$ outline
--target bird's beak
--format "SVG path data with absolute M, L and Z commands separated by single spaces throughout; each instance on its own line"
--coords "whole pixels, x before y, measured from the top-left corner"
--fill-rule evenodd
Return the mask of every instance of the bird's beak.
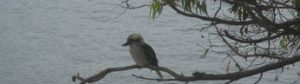
M 126 46 L 130 44 L 129 43 L 127 40 L 127 42 L 122 45 L 122 46 Z

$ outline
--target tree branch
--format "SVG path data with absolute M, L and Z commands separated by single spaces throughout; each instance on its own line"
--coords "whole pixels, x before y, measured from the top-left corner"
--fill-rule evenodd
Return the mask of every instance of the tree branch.
M 287 65 L 295 63 L 299 61 L 300 61 L 300 55 L 296 55 L 298 56 L 291 57 L 278 62 L 265 65 L 254 69 L 246 70 L 238 72 L 236 72 L 225 74 L 219 74 L 215 75 L 209 74 L 205 74 L 198 76 L 198 75 L 194 73 L 194 77 L 189 78 L 195 80 L 231 80 L 238 79 L 250 76 L 257 74 L 262 73 L 275 69 L 280 68 Z
M 95 82 L 102 79 L 103 78 L 109 73 L 114 72 L 128 70 L 133 69 L 140 68 L 139 66 L 135 65 L 132 65 L 128 66 L 120 67 L 112 68 L 108 68 L 90 77 L 86 78 L 86 79 L 79 76 L 79 72 L 78 75 L 74 75 L 72 78 L 73 81 L 76 81 L 76 79 L 80 80 L 81 82 L 80 84 L 90 83 Z
M 224 43 L 236 54 L 240 56 L 245 58 L 250 57 L 265 57 L 273 59 L 277 59 L 280 60 L 285 59 L 285 57 L 281 57 L 269 54 L 268 53 L 264 54 L 256 54 L 258 53 L 252 54 L 243 54 L 239 52 L 238 51 L 238 50 L 234 48 L 235 47 L 231 45 L 224 37 L 225 36 L 222 36 L 220 31 L 217 30 L 218 33 Z M 227 37 L 235 41 L 243 43 L 257 43 L 261 41 L 267 40 L 269 40 L 265 38 L 254 40 L 244 40 L 238 39 L 233 36 L 229 35 L 227 31 L 224 31 L 226 37 Z
M 263 73 L 274 69 L 280 68 L 287 65 L 295 63 L 299 61 L 300 61 L 300 55 L 296 55 L 298 56 L 291 57 L 278 62 L 269 64 L 253 69 L 240 71 L 226 74 L 208 74 L 201 72 L 195 72 L 194 71 L 193 76 L 187 76 L 181 75 L 165 67 L 158 67 L 159 70 L 167 73 L 171 75 L 175 79 L 165 79 L 167 80 L 161 79 L 161 81 L 182 81 L 186 82 L 190 81 L 209 80 L 236 80 L 250 76 L 257 74 Z M 80 84 L 90 83 L 98 81 L 105 77 L 108 73 L 122 71 L 140 68 L 144 68 L 153 69 L 156 67 L 146 66 L 148 67 L 140 67 L 136 65 L 130 65 L 128 66 L 112 68 L 108 68 L 90 77 L 86 78 L 80 77 L 79 75 L 75 75 L 72 77 L 73 81 L 80 80 L 81 82 Z M 146 79 L 145 77 L 144 79 Z
M 226 37 L 232 40 L 243 43 L 258 43 L 269 40 L 275 39 L 281 36 L 287 34 L 284 32 L 279 34 L 273 35 L 275 36 L 266 37 L 258 39 L 241 39 L 234 37 L 236 36 L 231 35 L 226 31 L 224 31 Z

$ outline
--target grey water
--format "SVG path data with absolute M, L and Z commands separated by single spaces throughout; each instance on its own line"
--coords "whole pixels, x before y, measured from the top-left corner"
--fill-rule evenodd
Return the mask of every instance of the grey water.
M 79 72 L 81 76 L 86 77 L 90 76 L 104 69 L 111 67 L 117 67 L 135 64 L 128 53 L 128 48 L 120 46 L 126 41 L 127 36 L 132 33 L 141 33 L 147 43 L 151 45 L 156 52 L 159 61 L 159 65 L 167 67 L 179 73 L 183 73 L 186 75 L 190 75 L 195 71 L 211 73 L 224 73 L 227 62 L 222 60 L 227 56 L 223 55 L 210 55 L 203 59 L 199 57 L 206 50 L 198 45 L 208 45 L 208 40 L 201 38 L 201 34 L 205 36 L 213 31 L 200 32 L 196 30 L 192 31 L 185 31 L 202 28 L 205 23 L 197 19 L 184 17 L 178 14 L 169 8 L 165 8 L 163 14 L 159 16 L 154 20 L 149 17 L 149 7 L 131 10 L 125 10 L 115 4 L 121 4 L 121 0 L 0 0 L 0 84 L 76 84 L 71 81 L 71 76 Z M 180 84 L 183 82 L 161 82 L 138 79 L 131 76 L 133 74 L 149 77 L 156 78 L 156 74 L 146 69 L 136 69 L 127 71 L 111 73 L 101 80 L 93 84 L 167 84 L 176 83 Z M 260 84 L 290 84 L 298 78 L 296 72 L 299 67 L 290 67 L 287 71 L 283 73 L 279 70 L 275 70 L 267 73 L 261 81 Z M 236 84 L 253 84 L 260 76 L 252 76 L 233 83 Z M 196 82 L 191 82 L 191 84 L 222 84 L 227 81 L 198 81 Z M 278 81 L 273 81 L 277 73 L 280 78 Z M 132 4 L 137 4 L 145 2 L 145 1 L 138 1 Z M 164 74 L 166 78 L 171 78 L 171 76 Z

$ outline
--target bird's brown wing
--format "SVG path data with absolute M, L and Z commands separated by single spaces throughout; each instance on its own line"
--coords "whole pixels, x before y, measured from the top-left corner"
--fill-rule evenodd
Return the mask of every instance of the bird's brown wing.
M 153 66 L 158 67 L 158 61 L 156 57 L 156 55 L 152 47 L 149 45 L 145 43 L 143 44 L 141 45 L 143 46 L 141 46 L 144 53 L 145 53 L 146 57 L 147 60 L 149 64 Z M 154 69 L 157 73 L 160 78 L 164 78 L 163 77 L 158 68 L 156 69 Z
M 157 61 L 156 55 L 152 47 L 149 45 L 145 43 L 141 45 L 142 49 L 146 56 L 146 58 L 149 64 L 150 64 L 154 66 L 158 66 L 158 59 Z

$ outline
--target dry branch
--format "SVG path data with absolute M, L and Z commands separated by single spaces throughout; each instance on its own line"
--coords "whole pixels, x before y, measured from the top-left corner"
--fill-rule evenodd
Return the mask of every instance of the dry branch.
M 236 80 L 247 77 L 257 74 L 259 74 L 275 69 L 280 68 L 287 65 L 295 63 L 299 61 L 300 61 L 300 55 L 296 55 L 298 56 L 291 57 L 278 62 L 272 63 L 253 69 L 245 70 L 231 73 L 225 74 L 208 74 L 200 72 L 195 72 L 194 71 L 193 76 L 185 76 L 177 73 L 172 70 L 165 67 L 158 67 L 160 71 L 166 72 L 167 73 L 171 75 L 175 79 L 165 79 L 167 80 L 162 79 L 158 79 L 156 80 L 163 81 L 183 81 L 187 82 L 190 81 L 209 80 Z M 155 68 L 150 66 L 144 67 L 140 67 L 136 65 L 130 65 L 128 66 L 112 68 L 108 68 L 90 77 L 86 78 L 80 77 L 79 75 L 75 75 L 72 77 L 73 81 L 78 80 L 82 81 L 81 82 L 80 84 L 91 83 L 98 81 L 105 77 L 108 73 L 122 71 L 134 69 L 143 68 L 153 69 Z

